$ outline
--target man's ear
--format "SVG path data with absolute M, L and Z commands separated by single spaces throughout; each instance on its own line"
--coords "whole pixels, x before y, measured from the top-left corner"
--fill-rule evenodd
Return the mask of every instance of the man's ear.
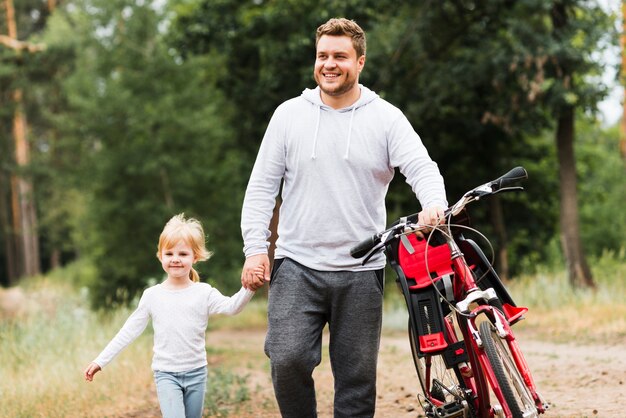
M 359 74 L 361 72 L 364 67 L 366 59 L 366 57 L 367 56 L 363 55 L 359 57 L 357 61 L 359 69 L 358 67 Z

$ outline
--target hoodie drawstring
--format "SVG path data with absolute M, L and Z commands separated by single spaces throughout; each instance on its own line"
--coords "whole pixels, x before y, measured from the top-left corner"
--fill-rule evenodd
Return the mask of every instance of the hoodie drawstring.
M 321 117 L 322 107 L 318 105 L 318 111 L 315 131 L 313 141 L 313 148 L 312 152 L 311 159 L 316 159 L 316 150 L 318 138 L 319 128 Z M 343 158 L 347 160 L 349 158 L 349 154 L 351 142 L 352 130 L 353 123 L 356 107 L 353 107 L 351 111 L 347 141 L 346 150 Z
M 316 159 L 316 148 L 318 136 L 319 127 L 320 123 L 322 109 L 321 106 L 315 106 L 318 108 L 318 112 L 316 126 L 313 142 L 313 149 L 311 157 L 312 159 Z
M 349 127 L 346 150 L 344 157 L 347 160 L 349 156 L 349 153 L 351 141 L 351 137 L 353 121 L 356 108 L 356 106 L 352 108 L 349 126 Z

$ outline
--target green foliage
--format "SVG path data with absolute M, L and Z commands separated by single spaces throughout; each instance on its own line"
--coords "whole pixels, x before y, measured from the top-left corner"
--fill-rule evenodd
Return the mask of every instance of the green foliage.
M 0 390 L 3 400 L 0 404 L 0 417 L 28 417 L 49 415 L 51 411 L 60 416 L 88 416 L 91 409 L 109 407 L 111 397 L 122 388 L 132 388 L 134 397 L 152 381 L 149 371 L 149 358 L 151 338 L 148 332 L 138 339 L 117 361 L 124 362 L 123 357 L 137 351 L 132 357 L 136 360 L 119 368 L 112 366 L 110 370 L 119 374 L 119 384 L 87 387 L 79 374 L 114 335 L 130 313 L 128 309 L 120 309 L 110 315 L 108 321 L 90 310 L 86 294 L 63 279 L 63 271 L 57 270 L 54 278 L 44 277 L 30 278 L 21 283 L 20 290 L 21 299 L 20 310 L 13 318 L 0 317 L 0 356 L 3 360 L 0 366 Z M 45 366 L 33 372 L 33 358 Z M 147 375 L 147 379 L 140 378 L 142 369 Z M 97 377 L 104 377 L 106 371 Z
M 314 48 L 314 29 L 330 16 L 343 15 L 357 20 L 369 34 L 368 62 L 361 79 L 388 100 L 404 109 L 440 165 L 448 186 L 449 197 L 454 200 L 464 191 L 517 165 L 527 165 L 531 178 L 525 195 L 510 195 L 502 197 L 508 234 L 511 238 L 512 269 L 514 273 L 522 268 L 521 259 L 546 261 L 549 251 L 548 243 L 556 232 L 558 213 L 556 170 L 552 141 L 539 134 L 551 125 L 549 106 L 541 106 L 542 99 L 556 100 L 556 81 L 551 58 L 562 60 L 565 55 L 577 74 L 598 74 L 588 53 L 598 46 L 602 31 L 594 29 L 586 33 L 583 29 L 592 23 L 605 27 L 609 21 L 595 8 L 585 9 L 575 1 L 567 6 L 583 14 L 560 44 L 553 39 L 549 8 L 542 2 L 520 3 L 494 0 L 470 5 L 450 1 L 400 5 L 391 9 L 385 2 L 296 2 L 286 0 L 274 2 L 200 1 L 194 3 L 179 3 L 173 31 L 173 44 L 185 60 L 211 55 L 223 65 L 213 72 L 217 87 L 233 111 L 225 121 L 232 127 L 236 143 L 242 153 L 243 172 L 248 173 L 271 112 L 280 102 L 299 93 L 303 87 L 312 87 L 311 71 Z M 390 190 L 388 201 L 391 215 L 418 211 L 415 200 L 398 175 Z M 490 215 L 486 205 L 476 205 L 471 214 L 475 224 L 489 236 L 494 232 L 488 222 Z M 582 81 L 572 93 L 591 105 L 602 95 L 602 85 L 594 89 Z M 570 38 L 578 42 L 579 53 L 569 47 Z
M 528 306 L 546 311 L 555 311 L 564 310 L 586 306 L 593 306 L 610 310 L 612 306 L 622 310 L 626 309 L 624 304 L 626 293 L 626 259 L 624 250 L 592 257 L 592 267 L 597 286 L 597 289 L 575 289 L 568 285 L 566 276 L 562 270 L 549 271 L 543 270 L 531 275 L 523 275 L 517 280 L 509 284 L 509 289 L 514 299 L 523 306 Z M 617 315 L 616 320 L 622 320 L 623 316 Z
M 626 212 L 623 208 L 623 204 L 626 200 L 626 188 L 623 181 L 626 168 L 624 160 L 620 158 L 619 145 L 619 135 L 617 127 L 606 130 L 600 129 L 595 123 L 579 123 L 577 148 L 579 184 L 579 208 L 581 223 L 581 235 L 587 254 L 594 257 L 599 257 L 608 252 L 615 254 L 623 253 L 626 248 L 624 237 L 626 233 Z
M 128 1 L 119 15 L 120 5 L 93 1 L 89 12 L 99 17 L 83 27 L 81 50 L 77 52 L 76 71 L 63 82 L 72 118 L 72 124 L 58 127 L 75 143 L 86 142 L 81 155 L 87 162 L 78 172 L 90 180 L 86 186 L 88 210 L 84 217 L 89 245 L 86 251 L 94 260 L 101 278 L 91 284 L 93 302 L 99 307 L 131 301 L 153 277 L 160 277 L 162 272 L 155 254 L 159 234 L 166 221 L 176 213 L 183 212 L 202 220 L 216 255 L 207 267 L 199 266 L 206 276 L 231 279 L 237 286 L 234 270 L 241 262 L 241 248 L 233 238 L 239 236 L 237 202 L 242 201 L 243 177 L 236 149 L 229 144 L 230 133 L 220 117 L 228 114 L 220 92 L 213 87 L 210 75 L 216 63 L 208 56 L 182 60 L 166 43 L 158 29 L 165 18 L 147 5 L 140 6 Z M 81 20 L 87 19 L 87 8 L 68 14 L 68 19 Z
M 237 289 L 242 261 L 239 215 L 247 179 L 268 120 L 278 104 L 313 85 L 314 29 L 333 15 L 355 19 L 368 33 L 367 63 L 360 80 L 406 113 L 445 176 L 449 200 L 456 200 L 463 192 L 520 164 L 531 174 L 524 194 L 501 195 L 513 274 L 546 262 L 558 264 L 558 180 L 552 128 L 559 106 L 575 106 L 592 118 L 596 103 L 606 91 L 598 79 L 602 69 L 597 57 L 605 46 L 617 43 L 612 18 L 591 2 L 571 0 L 561 2 L 493 0 L 462 2 L 447 0 L 394 3 L 387 0 L 313 1 L 174 0 L 164 3 L 124 0 L 76 0 L 61 3 L 50 16 L 43 1 L 25 0 L 17 3 L 19 39 L 45 43 L 46 51 L 26 56 L 0 47 L 0 198 L 9 201 L 9 176 L 17 171 L 12 161 L 11 118 L 14 110 L 9 96 L 14 87 L 23 86 L 34 160 L 21 172 L 34 178 L 45 269 L 51 256 L 59 253 L 63 264 L 75 258 L 88 258 L 97 271 L 80 282 L 89 282 L 94 303 L 103 307 L 131 301 L 150 281 L 162 274 L 155 252 L 158 235 L 167 219 L 180 211 L 203 221 L 215 257 L 199 266 L 202 277 L 229 293 Z M 618 133 L 589 123 L 580 128 L 579 151 L 582 233 L 590 255 L 619 251 L 626 221 L 619 208 L 624 199 L 623 167 L 613 144 Z M 399 174 L 391 185 L 388 200 L 389 219 L 420 210 L 414 197 Z M 474 224 L 490 238 L 494 237 L 488 204 L 475 204 L 470 214 Z M 570 24 L 565 28 L 554 28 L 552 14 L 557 6 L 565 8 Z M 8 231 L 0 230 L 0 253 L 5 254 L 4 244 Z M 569 82 L 558 75 L 565 69 L 573 74 Z
M 205 409 L 205 413 L 212 417 L 226 417 L 242 403 L 250 398 L 249 390 L 246 384 L 248 377 L 240 376 L 227 369 L 211 367 L 208 372 L 207 384 L 207 388 L 204 405 Z
M 366 70 L 365 75 L 383 96 L 404 109 L 444 174 L 449 198 L 453 202 L 465 191 L 518 165 L 526 167 L 529 173 L 525 193 L 500 196 L 508 235 L 511 273 L 516 274 L 526 267 L 548 259 L 551 249 L 548 244 L 558 231 L 558 180 L 553 127 L 554 116 L 563 105 L 573 105 L 591 112 L 607 90 L 597 78 L 602 68 L 592 56 L 615 39 L 609 16 L 595 5 L 577 1 L 562 2 L 570 18 L 569 25 L 555 33 L 551 17 L 556 5 L 540 1 L 513 2 L 496 0 L 479 2 L 432 1 L 422 6 L 405 4 L 380 19 L 369 34 L 373 45 L 367 63 L 378 70 L 373 77 Z M 412 196 L 400 193 L 405 187 L 400 178 L 391 185 L 389 200 L 392 214 L 415 212 Z M 496 232 L 490 224 L 491 214 L 487 204 L 477 204 L 469 208 L 472 223 L 491 238 Z M 561 78 L 564 68 L 574 74 L 575 79 Z
M 385 12 L 387 1 L 359 0 L 346 1 L 332 0 L 317 1 L 311 0 L 281 0 L 269 2 L 254 2 L 238 0 L 201 0 L 194 3 L 194 7 L 179 6 L 173 37 L 175 46 L 185 56 L 211 54 L 219 54 L 223 59 L 223 69 L 218 74 L 218 85 L 237 111 L 232 120 L 238 145 L 247 158 L 249 173 L 257 149 L 271 115 L 276 107 L 285 100 L 300 94 L 305 87 L 314 87 L 312 68 L 315 57 L 315 29 L 332 16 L 348 16 L 367 28 L 376 15 Z
M 111 310 L 104 315 L 90 309 L 86 293 L 79 282 L 81 277 L 92 274 L 90 267 L 80 262 L 55 271 L 49 275 L 27 279 L 21 283 L 19 295 L 22 299 L 20 313 L 8 318 L 0 310 L 0 369 L 1 417 L 19 417 L 50 416 L 51 412 L 60 417 L 81 416 L 118 416 L 134 411 L 140 415 L 158 409 L 153 392 L 154 382 L 150 366 L 150 356 L 152 352 L 152 336 L 149 328 L 88 384 L 82 379 L 81 372 L 116 333 L 133 310 L 126 307 Z M 209 366 L 205 408 L 209 417 L 228 416 L 240 410 L 242 402 L 250 400 L 247 375 L 239 375 L 224 365 L 221 360 Z M 46 365 L 33 372 L 33 358 Z M 210 348 L 209 356 L 223 353 L 214 348 Z M 229 362 L 231 356 L 225 356 L 224 362 Z

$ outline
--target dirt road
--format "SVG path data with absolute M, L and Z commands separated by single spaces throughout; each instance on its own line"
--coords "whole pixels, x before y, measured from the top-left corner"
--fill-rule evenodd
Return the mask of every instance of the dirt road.
M 551 406 L 544 417 L 626 417 L 626 345 L 624 340 L 614 344 L 563 344 L 536 340 L 527 332 L 518 333 L 518 340 L 530 366 L 540 392 Z M 377 418 L 416 418 L 423 415 L 416 398 L 419 385 L 416 377 L 406 336 L 401 333 L 384 333 L 381 344 L 378 373 L 378 383 Z M 272 392 L 268 362 L 262 352 L 264 331 L 234 331 L 216 330 L 209 333 L 209 346 L 239 353 L 239 365 L 232 364 L 237 371 L 248 376 L 251 398 L 234 417 L 279 417 Z M 323 361 L 315 372 L 319 412 L 320 418 L 332 418 L 332 376 L 327 356 L 327 339 L 325 335 Z M 221 359 L 215 358 L 216 364 Z

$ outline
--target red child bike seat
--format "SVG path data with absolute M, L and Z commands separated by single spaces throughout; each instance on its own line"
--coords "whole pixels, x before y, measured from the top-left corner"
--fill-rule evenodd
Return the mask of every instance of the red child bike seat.
M 426 239 L 418 239 L 416 235 L 412 234 L 406 236 L 414 251 L 411 254 L 402 241 L 398 247 L 398 262 L 407 279 L 414 279 L 416 284 L 408 286 L 410 290 L 420 289 L 430 286 L 443 277 L 453 273 L 450 250 L 447 244 L 436 245 L 428 244 Z

